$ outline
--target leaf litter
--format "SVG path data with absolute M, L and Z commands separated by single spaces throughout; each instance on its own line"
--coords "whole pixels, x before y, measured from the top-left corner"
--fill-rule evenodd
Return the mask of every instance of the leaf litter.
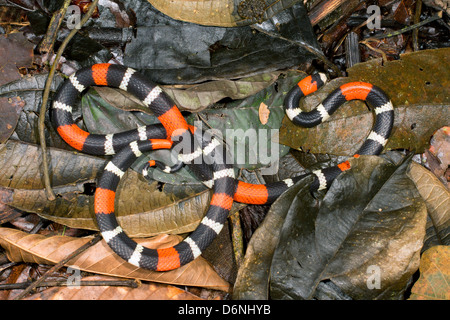
M 403 152 L 390 152 L 385 158 L 375 157 L 353 160 L 355 169 L 338 178 L 328 193 L 313 199 L 308 191 L 309 179 L 302 180 L 261 213 L 265 218 L 245 245 L 246 255 L 240 265 L 233 259 L 231 232 L 222 235 L 208 254 L 197 261 L 173 272 L 153 273 L 131 267 L 115 256 L 102 241 L 77 258 L 75 264 L 82 266 L 83 280 L 98 280 L 96 274 L 137 279 L 143 282 L 141 288 L 116 288 L 112 286 L 72 289 L 55 287 L 30 295 L 29 299 L 199 299 L 198 287 L 207 288 L 206 298 L 212 299 L 217 291 L 221 299 L 393 299 L 416 298 L 446 299 L 446 249 L 449 243 L 448 143 L 448 51 L 443 44 L 449 39 L 439 21 L 420 29 L 422 50 L 402 55 L 411 35 L 404 33 L 382 40 L 370 39 L 369 29 L 358 25 L 365 5 L 350 3 L 338 9 L 340 17 L 329 13 L 326 7 L 289 1 L 270 1 L 279 7 L 260 7 L 258 12 L 244 11 L 252 1 L 245 1 L 231 14 L 240 27 L 223 28 L 218 15 L 211 20 L 211 11 L 198 11 L 199 16 L 183 18 L 169 6 L 165 16 L 148 2 L 106 1 L 83 35 L 79 35 L 67 49 L 51 88 L 53 93 L 66 75 L 82 66 L 98 62 L 120 62 L 139 69 L 165 89 L 182 108 L 212 127 L 242 129 L 245 121 L 255 128 L 269 126 L 280 130 L 281 161 L 278 173 L 266 175 L 263 166 L 241 166 L 238 171 L 243 180 L 255 182 L 275 181 L 340 160 L 333 155 L 350 155 L 371 125 L 372 115 L 359 101 L 346 104 L 327 123 L 307 131 L 293 126 L 277 112 L 289 87 L 282 84 L 292 75 L 287 68 L 310 72 L 324 64 L 337 72 L 320 54 L 319 42 L 329 57 L 348 73 L 348 79 L 336 79 L 304 102 L 306 109 L 314 107 L 332 89 L 352 79 L 371 82 L 387 90 L 396 108 L 396 124 L 387 149 L 412 151 L 419 165 Z M 39 4 L 29 6 L 23 29 L 9 18 L 8 34 L 0 39 L 9 42 L 1 53 L 2 58 L 13 45 L 20 53 L 8 56 L 6 79 L 0 86 L 0 108 L 5 111 L 1 121 L 0 174 L 1 242 L 10 261 L 33 263 L 26 267 L 4 267 L 0 283 L 26 281 L 36 268 L 57 263 L 91 237 L 96 229 L 92 216 L 93 191 L 105 159 L 76 153 L 62 141 L 51 126 L 50 119 L 45 119 L 52 172 L 51 181 L 58 195 L 55 203 L 46 199 L 41 171 L 37 133 L 37 115 L 48 70 L 45 64 L 53 56 L 31 51 L 44 37 L 51 12 L 58 7 L 44 8 Z M 143 245 L 167 245 L 180 241 L 181 237 L 167 234 L 184 234 L 195 228 L 209 202 L 209 193 L 187 171 L 176 177 L 155 173 L 151 182 L 140 179 L 141 162 L 129 170 L 120 191 L 121 225 Z M 76 123 L 92 131 L 116 132 L 145 123 L 155 123 L 154 116 L 141 114 L 140 103 L 118 90 L 95 88 L 82 98 L 75 109 Z M 364 63 L 343 67 L 344 46 L 339 41 L 350 28 L 363 40 L 360 47 Z M 386 4 L 387 13 L 381 21 L 390 32 L 394 21 L 406 23 L 413 13 L 413 6 Z M 102 119 L 100 127 L 96 121 L 107 113 L 118 114 L 117 118 Z M 424 6 L 422 14 L 432 16 L 434 9 Z M 63 22 L 58 43 L 68 33 Z M 445 261 L 440 273 L 431 267 Z M 195 295 L 172 285 L 188 286 Z M 200 0 L 192 4 L 199 8 L 206 3 Z M 126 110 L 128 114 L 115 111 L 114 106 Z M 228 1 L 230 9 L 240 1 Z M 442 288 L 430 294 L 430 287 Z M 294 77 L 301 78 L 305 74 L 296 72 Z

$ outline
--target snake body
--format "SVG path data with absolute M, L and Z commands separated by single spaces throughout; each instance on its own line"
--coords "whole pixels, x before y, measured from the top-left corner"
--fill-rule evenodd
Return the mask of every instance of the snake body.
M 265 185 L 249 184 L 235 179 L 233 165 L 225 163 L 226 158 L 220 142 L 213 137 L 202 139 L 199 144 L 196 135 L 196 128 L 188 125 L 179 110 L 162 89 L 134 70 L 120 65 L 106 64 L 98 64 L 78 70 L 63 83 L 55 95 L 51 113 L 52 121 L 58 133 L 70 146 L 82 152 L 97 155 L 115 155 L 107 164 L 98 182 L 95 194 L 95 214 L 99 229 L 108 245 L 122 258 L 132 264 L 149 270 L 164 271 L 175 269 L 197 258 L 222 229 L 234 201 L 252 204 L 266 204 L 272 202 L 304 175 Z M 170 248 L 158 249 L 149 249 L 138 244 L 128 237 L 117 222 L 114 205 L 116 189 L 121 178 L 134 161 L 147 151 L 158 149 L 168 149 L 181 146 L 178 158 L 182 164 L 186 164 L 193 173 L 207 185 L 213 188 L 211 202 L 206 214 L 196 229 L 180 243 Z M 318 89 L 325 81 L 323 74 L 315 74 L 302 80 L 288 94 L 285 100 L 285 108 L 287 116 L 295 123 L 309 128 L 324 121 L 342 104 L 349 100 L 357 99 L 366 100 L 374 109 L 376 116 L 375 124 L 371 132 L 357 154 L 380 154 L 392 130 L 394 113 L 392 104 L 382 90 L 370 84 L 359 82 L 354 82 L 340 87 L 330 94 L 317 108 L 310 112 L 302 112 L 297 105 L 302 97 Z M 142 126 L 130 131 L 115 134 L 99 135 L 91 134 L 81 129 L 74 123 L 72 109 L 81 93 L 90 86 L 106 86 L 118 88 L 129 92 L 142 101 L 158 118 L 161 124 Z M 346 161 L 336 166 L 311 172 L 316 176 L 311 187 L 313 191 L 327 188 L 340 173 L 350 168 L 350 163 Z M 154 161 L 148 165 L 155 165 L 169 173 L 179 169 L 180 165 L 170 168 Z M 197 161 L 200 157 L 218 159 L 222 161 Z

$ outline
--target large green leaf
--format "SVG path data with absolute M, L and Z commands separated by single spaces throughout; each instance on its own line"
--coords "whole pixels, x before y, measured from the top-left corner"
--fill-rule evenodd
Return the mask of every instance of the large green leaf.
M 191 124 L 196 124 L 206 130 L 213 128 L 212 132 L 217 134 L 227 145 L 227 149 L 231 154 L 236 167 L 252 170 L 265 166 L 271 166 L 289 152 L 289 148 L 278 143 L 278 134 L 284 114 L 283 103 L 285 97 L 290 88 L 302 78 L 305 74 L 292 72 L 280 77 L 276 83 L 245 99 L 232 101 L 223 105 L 220 104 L 191 116 L 188 119 Z M 266 123 L 261 122 L 259 109 L 265 105 L 270 112 Z

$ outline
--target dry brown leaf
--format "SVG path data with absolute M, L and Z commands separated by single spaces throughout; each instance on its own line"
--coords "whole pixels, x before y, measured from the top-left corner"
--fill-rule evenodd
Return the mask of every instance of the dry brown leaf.
M 438 244 L 445 244 L 448 231 L 447 231 L 450 224 L 450 193 L 447 188 L 443 185 L 435 175 L 421 165 L 413 162 L 411 165 L 408 175 L 415 184 L 420 194 L 425 201 L 430 220 L 427 224 L 427 230 L 433 230 L 436 234 L 438 238 Z
M 68 287 L 53 287 L 27 297 L 25 300 L 201 300 L 199 297 L 173 286 L 169 285 L 153 283 L 155 284 L 141 284 L 138 288 L 105 286 L 90 286 Z M 103 276 L 93 276 L 80 279 L 84 281 L 96 281 L 115 280 L 114 278 Z
M 174 19 L 190 22 L 203 25 L 227 27 L 241 26 L 263 21 L 271 17 L 275 14 L 293 5 L 297 1 L 293 0 L 199 0 L 174 0 L 170 1 L 164 0 L 148 0 L 155 8 Z
M 146 270 L 133 266 L 116 255 L 105 242 L 101 241 L 73 259 L 69 261 L 66 265 L 82 270 L 94 273 L 179 285 L 196 286 L 225 291 L 229 291 L 230 285 L 218 275 L 207 261 L 201 257 L 182 267 L 168 272 L 159 272 Z M 26 262 L 46 264 L 56 264 L 68 255 L 89 241 L 89 238 L 79 238 L 64 236 L 45 236 L 37 234 L 29 234 L 18 230 L 7 228 L 0 228 L 0 244 L 6 251 L 9 260 L 17 262 Z M 180 241 L 181 237 L 173 235 L 160 235 L 153 238 L 145 239 L 134 239 L 137 243 L 150 248 L 163 248 L 172 246 Z
M 435 246 L 424 252 L 421 258 L 420 265 L 420 277 L 414 285 L 412 289 L 411 300 L 450 300 L 450 246 Z
M 445 126 L 439 129 L 434 135 L 432 139 L 430 150 L 432 152 L 438 157 L 443 167 L 446 168 L 450 165 L 450 126 Z

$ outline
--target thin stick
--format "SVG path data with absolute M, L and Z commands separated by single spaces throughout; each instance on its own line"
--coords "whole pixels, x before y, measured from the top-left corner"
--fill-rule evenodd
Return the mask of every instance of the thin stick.
M 133 279 L 126 280 L 82 280 L 74 284 L 73 284 L 66 280 L 52 281 L 45 281 L 37 285 L 37 287 L 63 287 L 86 286 L 123 286 L 135 288 L 139 287 L 139 282 Z M 31 282 L 21 282 L 23 283 L 0 284 L 0 290 L 6 290 L 25 289 L 33 283 Z
M 101 234 L 97 234 L 94 238 L 70 254 L 65 258 L 48 270 L 37 280 L 27 287 L 24 291 L 14 298 L 14 300 L 19 300 L 26 296 L 32 291 L 38 287 L 50 275 L 58 270 L 62 267 L 68 262 L 101 240 L 102 238 Z
M 244 254 L 243 235 L 241 223 L 239 215 L 239 211 L 237 211 L 232 214 L 229 217 L 232 228 L 232 242 L 234 255 L 237 266 L 239 267 L 244 258 Z
M 416 3 L 414 18 L 414 24 L 416 24 L 420 22 L 420 15 L 422 11 L 422 0 L 417 0 Z M 417 29 L 414 29 L 412 34 L 413 48 L 414 51 L 418 51 L 419 50 L 418 39 L 418 31 L 420 31 L 416 28 Z
M 439 12 L 431 17 L 416 24 L 406 27 L 394 32 L 386 34 L 382 34 L 371 37 L 365 40 L 369 41 L 371 40 L 378 39 L 387 38 L 399 35 L 406 32 L 413 30 L 431 22 L 442 18 L 442 11 Z
M 310 10 L 308 15 L 312 26 L 314 26 L 320 22 L 322 20 L 328 15 L 340 7 L 345 1 L 343 0 L 330 0 L 326 1 L 322 1 L 316 5 L 312 8 Z
M 39 46 L 39 53 L 49 53 L 53 51 L 54 44 L 57 37 L 57 33 L 63 21 L 65 14 L 66 16 L 67 9 L 71 2 L 66 0 L 63 4 L 62 7 L 53 14 L 47 30 L 47 32 Z
M 78 31 L 89 19 L 93 13 L 96 7 L 99 0 L 94 0 L 90 6 L 88 11 L 80 22 L 79 27 L 72 30 L 66 38 L 62 43 L 57 53 L 52 66 L 49 73 L 44 90 L 40 111 L 39 120 L 39 137 L 42 150 L 43 157 L 43 161 L 44 181 L 47 197 L 50 200 L 55 200 L 56 197 L 51 187 L 50 177 L 48 165 L 48 161 L 46 144 L 45 139 L 45 134 L 44 130 L 45 128 L 44 119 L 45 121 L 46 108 L 55 71 L 56 71 L 56 67 L 63 52 L 68 44 L 72 38 Z

